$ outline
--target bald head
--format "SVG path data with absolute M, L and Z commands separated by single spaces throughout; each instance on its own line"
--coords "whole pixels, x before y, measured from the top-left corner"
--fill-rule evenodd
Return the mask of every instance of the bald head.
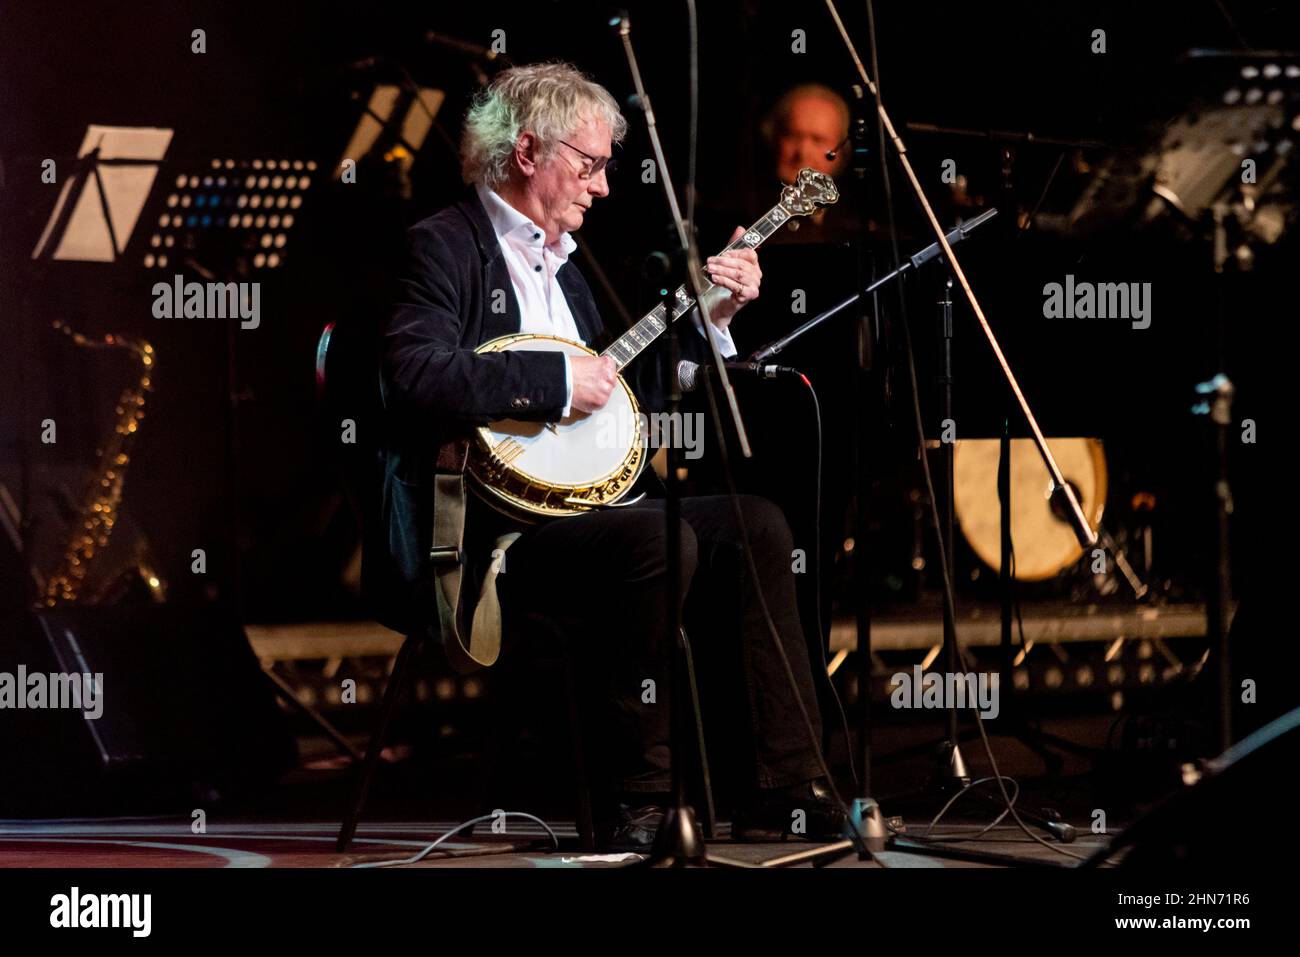
M 808 84 L 796 87 L 784 94 L 774 107 L 769 120 L 770 137 L 776 158 L 778 178 L 787 183 L 793 182 L 801 168 L 808 167 L 834 176 L 844 169 L 849 151 L 841 151 L 834 160 L 828 160 L 825 155 L 842 143 L 848 133 L 850 118 L 849 109 L 843 98 L 828 87 L 818 84 Z

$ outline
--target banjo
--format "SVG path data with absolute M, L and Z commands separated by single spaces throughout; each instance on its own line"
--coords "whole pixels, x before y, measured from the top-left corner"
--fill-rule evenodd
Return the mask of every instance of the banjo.
M 476 429 L 467 462 L 472 487 L 492 506 L 512 517 L 528 521 L 567 516 L 616 504 L 633 487 L 646 460 L 647 425 L 631 389 L 621 373 L 606 405 L 592 415 L 575 411 L 556 424 L 502 419 Z M 758 247 L 791 218 L 806 216 L 839 200 L 838 191 L 830 176 L 804 168 L 793 185 L 784 187 L 779 202 L 724 251 Z M 620 372 L 673 323 L 696 305 L 683 286 L 677 287 L 672 300 L 671 315 L 662 301 L 600 354 L 611 358 Z M 558 351 L 573 356 L 598 354 L 579 342 L 542 334 L 515 334 L 494 339 L 476 348 L 478 353 L 524 350 Z M 702 278 L 704 299 L 710 304 L 730 296 L 729 291 Z

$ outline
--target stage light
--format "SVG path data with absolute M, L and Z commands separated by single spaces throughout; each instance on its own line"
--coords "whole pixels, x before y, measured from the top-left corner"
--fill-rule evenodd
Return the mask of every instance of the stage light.
M 209 176 L 205 176 L 202 181 L 202 187 L 211 187 L 213 184 L 213 177 Z
M 143 259 L 143 265 L 147 268 L 152 268 L 155 264 L 155 256 L 151 253 L 145 255 Z
M 269 217 L 268 224 L 271 228 L 278 228 L 280 225 L 281 219 L 279 215 L 274 215 L 274 214 Z
M 264 175 L 259 177 L 257 181 L 257 185 L 259 189 L 263 189 L 267 188 L 269 181 L 269 177 Z
M 175 242 L 175 237 L 172 235 L 167 235 L 163 240 L 164 245 L 166 248 L 170 248 L 174 246 Z
M 1246 104 L 1251 105 L 1259 102 L 1263 96 L 1262 90 L 1258 88 L 1251 88 L 1246 92 L 1245 99 Z
M 1252 65 L 1249 65 L 1242 67 L 1241 72 L 1242 77 L 1248 79 L 1256 78 L 1259 74 L 1258 68 Z
M 175 207 L 179 201 L 179 196 L 176 194 L 170 194 L 166 200 L 166 204 L 169 208 L 171 207 Z
M 296 195 L 289 198 L 288 204 L 291 208 L 296 209 L 301 206 L 301 197 Z
M 290 198 L 284 195 L 282 195 L 276 198 L 276 207 L 282 209 L 291 204 Z M 297 196 L 292 199 L 297 200 Z
M 276 189 L 280 189 L 284 182 L 284 178 L 278 175 L 271 179 L 271 188 Z
M 180 197 L 180 206 L 183 208 L 188 208 L 191 204 L 192 200 L 189 195 L 185 195 Z
M 302 170 L 304 166 L 303 162 L 300 160 L 294 160 L 291 167 L 295 170 Z
M 258 252 L 253 258 L 253 265 L 257 268 L 262 268 L 265 264 L 265 254 Z
M 246 228 L 250 226 L 252 221 L 252 217 L 251 214 L 245 213 L 240 219 L 240 225 Z
M 275 253 L 270 253 L 267 258 L 267 267 L 274 268 L 279 265 L 281 260 L 279 255 Z
M 161 245 L 161 236 L 158 234 L 154 234 L 150 239 L 150 246 L 157 247 Z
M 313 160 L 308 160 L 306 163 L 306 169 L 310 171 L 315 171 L 317 168 L 317 163 Z
M 166 255 L 160 255 L 157 260 L 158 266 L 161 268 L 166 267 L 168 260 Z
M 299 188 L 304 191 L 308 189 L 312 179 L 308 176 L 304 176 L 299 179 Z
M 1273 79 L 1281 75 L 1281 69 L 1279 65 L 1270 63 L 1264 66 L 1263 71 L 1263 76 L 1268 79 Z
M 293 214 L 287 214 L 283 216 L 282 221 L 283 227 L 287 229 L 292 227 L 294 220 Z
M 286 236 L 282 233 L 276 235 L 274 239 L 274 246 L 277 248 L 283 248 L 286 243 Z
M 182 223 L 182 217 L 179 215 L 174 215 L 171 221 L 171 225 L 176 228 L 180 227 Z
M 283 159 L 279 161 L 279 168 L 282 170 L 288 170 L 290 167 L 290 163 L 287 159 Z
M 176 188 L 185 188 L 188 182 L 187 175 L 182 174 L 177 177 L 176 184 Z
M 274 239 L 271 234 L 268 233 L 261 236 L 260 245 L 264 248 L 270 248 Z
M 261 170 L 263 166 L 261 159 L 254 159 L 252 162 L 252 168 L 257 170 Z
M 227 170 L 234 169 L 235 167 L 235 161 L 232 159 L 227 159 L 224 165 Z
M 287 189 L 295 189 L 299 178 L 291 175 L 285 179 L 284 184 Z
M 211 167 L 214 169 L 220 169 L 220 160 L 215 158 L 211 160 Z
M 254 220 L 254 227 L 259 229 L 263 228 L 266 222 L 266 217 L 263 215 L 257 215 Z
M 1241 91 L 1235 88 L 1231 88 L 1224 92 L 1223 100 L 1226 105 L 1234 105 L 1240 101 L 1241 97 Z
M 255 209 L 260 207 L 262 203 L 262 196 L 254 194 L 250 199 L 249 203 L 250 207 Z
M 245 180 L 245 188 L 250 189 L 254 188 L 256 184 L 256 177 L 249 175 Z

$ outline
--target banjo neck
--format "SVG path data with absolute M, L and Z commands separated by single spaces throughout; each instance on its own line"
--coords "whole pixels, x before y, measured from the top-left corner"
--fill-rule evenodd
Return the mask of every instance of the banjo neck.
M 692 310 L 697 302 L 688 293 L 685 285 L 679 285 L 672 298 L 672 311 L 669 317 L 665 304 L 661 302 L 612 343 L 602 354 L 613 359 L 619 372 L 656 340 L 667 328 L 669 323 L 675 321 Z M 725 248 L 724 252 L 750 248 L 757 248 L 792 217 L 782 205 L 778 204 L 759 219 L 738 239 Z M 716 300 L 715 290 L 727 291 L 701 276 L 702 294 L 711 304 Z

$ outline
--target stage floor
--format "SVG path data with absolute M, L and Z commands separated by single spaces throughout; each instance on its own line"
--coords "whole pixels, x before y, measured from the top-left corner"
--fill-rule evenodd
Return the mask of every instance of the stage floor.
M 349 854 L 334 851 L 337 823 L 284 822 L 213 825 L 203 834 L 193 834 L 189 822 L 175 819 L 102 819 L 6 822 L 0 825 L 0 868 L 344 868 L 412 857 L 456 824 L 452 822 L 394 822 L 361 826 Z M 616 867 L 620 861 L 594 859 L 580 850 L 572 823 L 551 824 L 562 846 L 553 851 L 542 827 L 510 823 L 508 834 L 451 839 L 412 867 Z M 1014 826 L 1001 826 L 978 840 L 973 839 L 983 826 L 943 825 L 933 833 L 955 849 L 1001 855 L 1023 864 L 1072 865 L 1078 862 L 1035 842 Z M 723 824 L 720 838 L 708 843 L 711 854 L 757 867 L 818 847 L 801 841 L 761 844 L 732 843 Z M 929 868 L 1007 866 L 996 863 L 944 858 L 922 850 L 916 852 L 896 848 L 882 852 L 880 861 L 860 861 L 849 855 L 828 866 Z M 1071 845 L 1052 844 L 1085 857 L 1101 846 L 1104 837 L 1082 832 Z M 927 822 L 917 822 L 908 831 L 920 835 Z M 504 844 L 518 849 L 500 854 Z

